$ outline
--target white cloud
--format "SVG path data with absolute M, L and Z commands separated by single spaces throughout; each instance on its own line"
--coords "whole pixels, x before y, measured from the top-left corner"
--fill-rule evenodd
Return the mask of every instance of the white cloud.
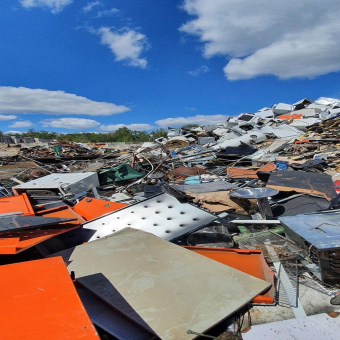
M 124 127 L 128 128 L 129 130 L 136 131 L 145 131 L 150 130 L 154 128 L 152 125 L 148 124 L 112 124 L 108 125 L 101 125 L 99 128 L 100 131 L 112 132 Z
M 107 116 L 125 112 L 131 110 L 127 107 L 122 105 L 118 106 L 112 103 L 91 101 L 90 99 L 61 91 L 50 91 L 43 89 L 31 89 L 23 87 L 10 87 L 0 86 L 0 113 L 35 113 L 56 114 L 60 115 L 65 114 L 81 114 L 93 116 Z
M 12 135 L 19 134 L 23 133 L 20 131 L 6 131 L 8 132 L 3 132 L 3 134 L 8 135 Z
M 106 10 L 98 11 L 97 15 L 97 19 L 98 18 L 105 16 L 110 16 L 116 13 L 121 12 L 119 10 L 115 8 L 111 8 L 110 10 Z
M 340 20 L 340 4 L 338 0 L 313 0 L 305 1 L 285 0 L 259 0 L 255 2 L 251 0 L 216 0 L 212 1 L 200 0 L 184 0 L 183 8 L 195 18 L 182 26 L 179 30 L 197 36 L 204 45 L 203 54 L 207 58 L 218 55 L 225 55 L 231 58 L 224 70 L 226 76 L 229 80 L 247 79 L 262 75 L 274 75 L 282 79 L 297 77 L 312 77 L 340 70 Z
M 53 13 L 58 13 L 63 10 L 64 7 L 71 4 L 74 0 L 20 0 L 21 5 L 26 8 L 39 7 L 45 7 L 51 9 L 52 14 Z
M 159 120 L 155 122 L 157 125 L 163 128 L 170 127 L 180 127 L 189 124 L 196 124 L 201 126 L 208 125 L 212 125 L 220 123 L 224 123 L 229 116 L 225 115 L 195 115 L 197 116 L 186 117 L 168 118 Z
M 196 111 L 197 109 L 193 107 L 185 107 L 185 109 L 192 111 Z
M 142 68 L 146 68 L 147 64 L 147 60 L 145 58 L 141 58 L 141 54 L 149 48 L 149 44 L 145 35 L 130 29 L 126 28 L 122 30 L 118 31 L 113 31 L 107 27 L 102 27 L 96 31 L 101 37 L 101 44 L 108 45 L 115 57 L 115 61 L 126 61 L 128 65 Z
M 5 121 L 12 120 L 17 118 L 17 116 L 13 115 L 0 115 L 0 121 Z
M 27 120 L 23 120 L 21 121 L 17 121 L 10 125 L 9 126 L 9 127 L 16 128 L 25 128 L 35 126 L 33 125 L 36 125 L 31 122 Z
M 66 118 L 53 119 L 47 119 L 40 121 L 40 125 L 41 123 L 43 127 L 64 128 L 67 129 L 79 130 L 93 128 L 97 127 L 101 124 L 97 122 L 97 121 L 89 119 L 79 118 L 70 117 Z
M 82 11 L 83 10 L 86 13 L 90 12 L 94 7 L 102 5 L 100 1 L 95 1 L 87 3 L 87 5 L 83 7 Z
M 210 70 L 208 66 L 202 65 L 204 66 L 201 66 L 195 70 L 193 71 L 189 71 L 188 73 L 192 76 L 197 77 L 202 74 L 206 73 Z

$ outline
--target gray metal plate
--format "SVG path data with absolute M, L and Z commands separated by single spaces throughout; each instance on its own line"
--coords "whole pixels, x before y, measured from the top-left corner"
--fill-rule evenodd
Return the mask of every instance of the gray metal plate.
M 196 332 L 204 332 L 239 309 L 260 293 L 269 288 L 270 284 L 186 249 L 139 230 L 127 228 L 108 237 L 91 242 L 60 252 L 56 256 L 62 256 L 67 265 L 70 272 L 74 271 L 77 280 L 82 285 L 113 307 L 119 310 L 126 315 L 126 306 L 130 306 L 129 318 L 136 318 L 136 322 L 141 322 L 137 318 L 142 318 L 161 339 L 194 339 L 195 335 L 187 334 L 187 330 L 192 330 Z
M 185 185 L 170 185 L 170 187 L 174 189 L 186 193 L 184 192 L 197 193 L 203 193 L 212 192 L 225 191 L 230 190 L 236 187 L 236 185 L 235 184 L 223 181 L 216 181 L 218 182 L 213 182 L 197 184 Z
M 270 197 L 275 195 L 279 193 L 279 191 L 274 189 L 266 188 L 252 188 L 248 189 L 240 189 L 234 192 L 229 194 L 230 197 L 243 198 L 251 199 L 264 198 Z
M 10 230 L 27 229 L 33 229 L 42 227 L 46 226 L 55 225 L 62 223 L 77 220 L 74 218 L 54 218 L 50 217 L 30 216 L 21 216 L 14 215 L 8 216 L 0 217 L 0 232 L 5 232 Z
M 124 228 L 129 227 L 149 232 L 165 240 L 171 240 L 197 229 L 215 220 L 217 217 L 187 203 L 181 203 L 174 197 L 165 193 L 159 195 L 98 218 L 84 224 L 83 229 L 85 232 L 87 230 L 92 231 L 90 241 L 109 235 Z
M 304 246 L 304 241 L 299 238 L 302 238 L 318 249 L 326 249 L 336 247 L 340 247 L 340 211 L 330 212 L 316 214 L 302 214 L 294 216 L 279 217 L 279 219 L 283 225 L 286 233 L 296 242 L 303 246 Z

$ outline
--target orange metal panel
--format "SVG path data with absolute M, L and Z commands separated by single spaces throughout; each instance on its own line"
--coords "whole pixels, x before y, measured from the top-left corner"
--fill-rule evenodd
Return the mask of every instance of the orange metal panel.
M 58 227 L 48 228 L 42 228 L 26 230 L 14 231 L 10 231 L 4 232 L 0 234 L 0 254 L 15 254 L 19 253 L 40 243 L 48 239 L 53 237 L 78 228 L 78 226 L 63 224 Z
M 73 210 L 87 220 L 91 220 L 98 217 L 111 212 L 122 208 L 128 205 L 125 204 L 114 202 L 87 197 L 82 200 L 72 208 Z
M 238 270 L 266 281 L 272 284 L 272 288 L 266 293 L 262 295 L 259 295 L 253 299 L 253 303 L 273 304 L 275 292 L 274 283 L 274 273 L 268 266 L 260 250 L 249 250 L 237 249 L 217 248 L 192 247 L 184 247 L 190 250 Z
M 17 247 L 19 243 L 19 238 L 0 238 L 0 254 L 16 254 Z
M 278 116 L 278 119 L 285 120 L 297 119 L 301 119 L 302 118 L 302 114 L 294 114 L 292 115 L 282 115 Z
M 46 259 L 31 261 L 8 265 L 0 266 L 1 283 L 0 288 L 1 301 L 0 320 L 1 339 L 6 340 L 31 339 L 37 340 L 56 339 L 82 339 L 86 340 L 99 339 L 95 329 L 88 316 L 77 294 L 61 256 Z
M 21 212 L 22 212 L 22 215 L 34 215 L 34 211 L 26 194 L 25 193 L 20 195 L 0 198 L 0 214 L 8 213 Z

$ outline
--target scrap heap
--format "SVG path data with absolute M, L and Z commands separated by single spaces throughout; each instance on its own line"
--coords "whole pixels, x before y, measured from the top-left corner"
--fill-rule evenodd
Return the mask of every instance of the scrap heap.
M 285 340 L 305 326 L 302 336 L 335 339 L 340 329 L 338 320 L 340 299 L 340 100 L 322 97 L 315 101 L 304 99 L 292 105 L 281 103 L 254 113 L 243 113 L 219 125 L 178 129 L 169 128 L 168 138 L 161 138 L 124 151 L 107 152 L 108 146 L 97 147 L 66 143 L 58 143 L 21 150 L 16 158 L 3 164 L 0 171 L 0 271 L 4 280 L 1 330 L 4 339 L 35 338 L 76 339 L 81 338 L 100 339 L 261 339 L 271 333 Z

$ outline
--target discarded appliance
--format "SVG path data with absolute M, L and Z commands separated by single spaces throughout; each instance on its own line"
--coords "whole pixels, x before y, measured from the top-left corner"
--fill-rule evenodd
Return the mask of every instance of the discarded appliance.
M 38 201 L 53 200 L 64 198 L 72 199 L 84 196 L 90 190 L 96 190 L 96 188 L 99 184 L 97 173 L 93 172 L 89 172 L 87 173 L 61 173 L 51 174 L 13 187 L 13 190 L 16 195 L 26 193 L 30 198 Z
M 340 279 L 340 211 L 335 211 L 316 214 L 305 214 L 293 216 L 278 217 L 282 224 L 288 237 L 302 247 L 309 258 L 319 266 L 322 281 L 329 284 L 334 284 L 339 283 Z

